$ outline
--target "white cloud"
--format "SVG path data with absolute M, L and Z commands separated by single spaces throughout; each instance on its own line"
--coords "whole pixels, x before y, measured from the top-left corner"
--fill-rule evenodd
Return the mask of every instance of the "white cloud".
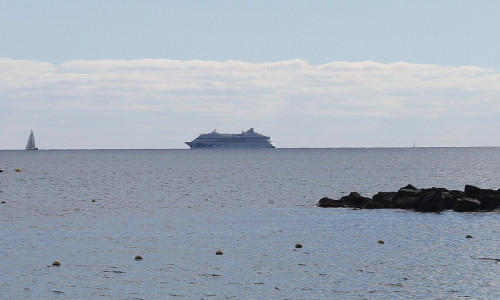
M 418 130 L 418 124 L 430 119 L 439 119 L 442 123 L 471 118 L 471 122 L 494 122 L 490 125 L 498 130 L 499 122 L 491 120 L 500 113 L 500 74 L 492 70 L 472 66 L 450 67 L 399 62 L 386 64 L 374 62 L 333 62 L 317 66 L 300 59 L 263 63 L 250 63 L 238 61 L 181 61 L 162 59 L 120 60 L 74 60 L 55 65 L 50 63 L 2 58 L 0 62 L 0 98 L 2 109 L 1 115 L 15 120 L 29 118 L 45 125 L 52 117 L 61 119 L 57 126 L 67 118 L 66 122 L 77 130 L 78 122 L 74 115 L 91 116 L 109 120 L 105 126 L 121 128 L 132 113 L 138 120 L 148 120 L 160 129 L 165 119 L 175 122 L 185 122 L 192 133 L 224 124 L 237 132 L 243 124 L 256 127 L 263 124 L 286 138 L 290 135 L 286 130 L 301 126 L 297 120 L 302 120 L 317 131 L 320 126 L 349 134 L 349 129 L 338 129 L 340 119 L 346 124 L 366 121 L 383 123 L 389 120 L 399 120 Z M 318 137 L 304 137 L 304 144 L 287 146 L 336 146 L 320 144 L 322 131 Z M 349 142 L 339 141 L 339 146 L 362 144 L 362 133 L 353 131 Z M 96 134 L 96 144 L 87 147 L 113 147 L 102 142 L 106 137 Z M 182 132 L 171 136 L 182 141 L 187 138 Z M 169 145 L 151 145 L 151 147 L 182 147 L 182 144 Z M 218 123 L 205 129 L 207 123 Z M 281 129 L 278 122 L 289 127 Z M 81 130 L 87 130 L 83 124 Z

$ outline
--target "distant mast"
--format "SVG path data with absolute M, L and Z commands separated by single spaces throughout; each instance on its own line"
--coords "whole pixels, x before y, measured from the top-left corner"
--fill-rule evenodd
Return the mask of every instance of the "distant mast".
M 34 134 L 32 129 L 31 132 L 25 149 L 28 150 L 38 150 L 38 149 L 35 144 Z

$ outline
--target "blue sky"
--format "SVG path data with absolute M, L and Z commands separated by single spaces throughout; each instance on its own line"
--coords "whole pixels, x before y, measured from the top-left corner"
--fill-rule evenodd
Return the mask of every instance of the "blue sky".
M 421 146 L 500 146 L 500 38 L 499 1 L 177 1 L 123 1 L 0 1 L 0 119 L 0 149 L 22 149 L 32 127 L 41 148 L 186 148 L 183 142 L 215 128 L 222 132 L 237 132 L 253 127 L 258 131 L 270 136 L 278 147 L 360 147 L 409 146 L 415 141 Z

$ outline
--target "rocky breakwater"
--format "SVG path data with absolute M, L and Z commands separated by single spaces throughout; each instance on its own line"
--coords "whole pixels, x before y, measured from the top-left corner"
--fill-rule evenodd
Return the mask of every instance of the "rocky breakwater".
M 500 211 L 500 189 L 496 190 L 479 188 L 471 185 L 466 185 L 464 191 L 454 190 L 448 190 L 444 188 L 435 188 L 437 187 L 419 189 L 411 185 L 400 188 L 397 192 L 380 192 L 376 194 L 371 198 L 365 197 L 356 192 L 351 192 L 350 194 L 339 199 L 332 199 L 325 197 L 319 200 L 318 207 L 342 207 L 364 209 L 403 209 L 412 210 L 420 212 L 440 212 L 446 210 L 453 210 L 459 212 L 494 211 Z

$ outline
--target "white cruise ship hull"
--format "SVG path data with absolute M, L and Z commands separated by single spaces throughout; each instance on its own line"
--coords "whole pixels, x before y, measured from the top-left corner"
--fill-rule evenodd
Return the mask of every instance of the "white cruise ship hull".
M 271 142 L 269 137 L 256 133 L 252 128 L 247 131 L 240 134 L 220 134 L 215 131 L 208 134 L 202 134 L 191 142 L 184 142 L 192 149 L 206 149 L 204 148 L 214 149 L 225 148 L 223 149 L 250 148 L 275 148 L 274 144 Z

